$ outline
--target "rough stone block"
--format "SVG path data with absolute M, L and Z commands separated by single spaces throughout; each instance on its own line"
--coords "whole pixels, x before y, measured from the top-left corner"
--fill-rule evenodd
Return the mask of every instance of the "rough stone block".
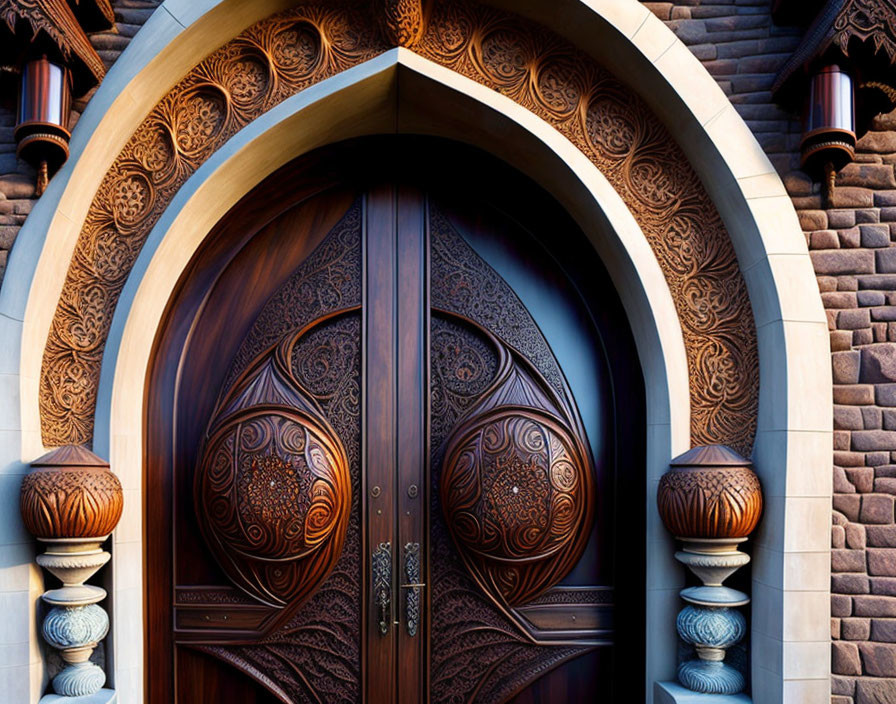
M 875 407 L 862 407 L 861 411 L 865 430 L 880 429 L 882 426 L 882 409 Z M 870 466 L 874 466 L 886 464 L 889 459 L 887 452 L 881 453 L 873 453 L 866 458 L 866 463 Z
M 856 687 L 855 704 L 896 704 L 896 679 L 878 679 L 864 678 L 856 681 Z
M 865 573 L 866 569 L 865 562 L 865 551 L 861 550 L 835 549 L 832 552 L 832 562 L 831 567 L 833 572 L 840 573 Z
M 850 435 L 849 431 L 834 431 L 833 436 L 833 445 L 835 450 L 848 450 L 850 445 Z
M 896 221 L 896 207 L 890 207 L 879 208 L 880 221 L 884 222 L 891 222 Z
M 829 229 L 844 229 L 854 227 L 856 223 L 855 211 L 851 209 L 837 210 L 827 210 L 828 222 Z
M 856 550 L 864 550 L 866 546 L 866 531 L 864 525 L 853 523 L 849 523 L 844 528 L 846 544 L 849 548 Z
M 852 335 L 850 331 L 835 331 L 830 332 L 831 348 L 832 352 L 851 350 Z
M 865 466 L 864 457 L 865 457 L 864 453 L 858 452 L 850 452 L 836 451 L 834 454 L 834 460 L 835 464 L 846 468 L 861 467 Z
M 896 188 L 896 182 L 892 166 L 876 164 L 869 164 L 849 163 L 837 173 L 836 186 L 853 186 L 876 189 Z M 874 133 L 870 132 L 864 135 L 862 145 L 874 142 L 890 142 L 889 138 L 877 139 L 868 136 L 872 134 L 881 134 L 885 135 L 888 133 Z M 896 149 L 866 149 L 866 151 L 879 151 L 883 152 L 896 151 Z
M 876 275 L 864 275 L 856 278 L 860 290 L 882 290 L 891 291 L 896 290 L 896 274 L 878 274 Z
M 866 527 L 866 534 L 868 545 L 876 547 L 896 547 L 896 525 L 872 525 Z
M 841 617 L 849 617 L 852 613 L 852 597 L 844 595 L 832 594 L 831 601 L 831 610 L 832 616 Z
M 834 428 L 840 430 L 863 430 L 863 423 L 861 409 L 856 406 L 835 405 L 833 410 Z
M 874 272 L 874 252 L 856 249 L 844 250 L 827 250 L 810 252 L 816 274 L 870 274 Z
M 879 322 L 896 322 L 896 307 L 892 306 L 882 306 L 880 307 L 870 308 L 872 321 Z
M 886 298 L 884 292 L 874 291 L 859 291 L 856 295 L 856 299 L 859 306 L 865 307 L 882 306 L 886 304 Z
M 833 550 L 845 548 L 845 531 L 843 526 L 834 525 L 832 528 L 832 536 L 831 541 Z
M 875 390 L 882 388 L 864 384 L 856 384 L 858 385 L 839 386 L 835 386 L 833 390 L 833 397 L 834 403 L 848 405 L 869 405 L 875 403 Z M 893 396 L 896 397 L 896 391 Z M 896 402 L 892 405 L 896 406 Z
M 861 233 L 859 228 L 854 226 L 850 228 L 841 230 L 838 231 L 838 240 L 839 238 L 841 248 L 848 249 L 855 249 L 861 247 Z
M 823 210 L 803 210 L 798 212 L 798 215 L 801 226 L 804 231 L 814 231 L 827 229 L 828 225 L 827 213 Z
M 864 643 L 859 645 L 862 661 L 866 674 L 878 677 L 891 677 L 896 676 L 896 645 L 886 644 Z
M 896 642 L 896 619 L 872 619 L 871 624 L 871 634 L 870 639 L 877 642 Z
M 874 430 L 865 430 L 852 432 L 852 449 L 856 451 L 867 452 L 882 450 L 890 451 L 896 448 L 896 431 Z
M 857 293 L 853 292 L 830 292 L 821 294 L 823 304 L 826 309 L 853 309 L 858 306 L 857 297 Z
M 859 277 L 853 276 L 842 275 L 837 277 L 837 290 L 842 291 L 859 291 Z M 896 288 L 896 277 L 894 277 L 894 288 Z M 864 288 L 870 288 L 869 286 Z
M 856 522 L 859 516 L 861 503 L 861 497 L 856 494 L 844 494 L 833 496 L 833 507 L 845 516 L 849 521 Z
M 870 580 L 871 593 L 877 595 L 896 596 L 896 577 L 871 577 Z
M 889 247 L 885 249 L 880 249 L 875 252 L 876 264 L 876 271 L 881 274 L 892 273 L 896 272 L 896 247 Z
M 860 467 L 851 467 L 844 470 L 849 481 L 859 493 L 869 493 L 873 490 L 874 472 L 872 468 L 865 466 Z
M 843 642 L 832 642 L 832 672 L 841 675 L 858 675 L 862 674 L 862 670 L 858 647 L 855 643 Z
M 889 495 L 883 495 L 874 494 L 862 496 L 860 515 L 861 522 L 866 524 L 875 524 L 879 525 L 892 524 L 894 519 L 894 497 Z
M 810 243 L 810 248 L 814 250 L 837 249 L 841 246 L 836 230 L 820 230 L 811 233 L 809 241 Z
M 879 190 L 874 193 L 874 205 L 878 207 L 896 206 L 896 190 Z
M 874 248 L 888 247 L 890 243 L 890 234 L 888 225 L 874 224 L 861 224 L 859 226 L 861 233 L 861 247 Z
M 816 280 L 821 293 L 834 291 L 837 290 L 837 278 L 830 276 L 818 276 Z
M 854 613 L 858 616 L 881 617 L 896 617 L 896 600 L 889 597 L 876 595 L 861 595 L 852 597 Z
M 892 477 L 882 477 L 874 480 L 874 491 L 878 493 L 887 493 L 896 495 L 896 478 Z
M 874 389 L 875 402 L 881 406 L 888 407 L 892 407 L 896 406 L 896 384 L 878 384 Z M 846 388 L 856 388 L 854 387 L 843 387 Z
M 843 330 L 858 330 L 869 327 L 870 323 L 870 313 L 868 309 L 863 309 L 846 310 L 842 310 L 837 313 L 837 328 Z
M 880 222 L 880 209 L 876 208 L 870 208 L 866 209 L 860 209 L 855 211 L 856 218 L 856 222 L 860 224 L 872 224 Z
M 834 675 L 831 679 L 832 689 L 832 693 L 835 695 L 849 696 L 850 697 L 855 693 L 855 679 L 848 677 Z
M 840 594 L 846 594 L 861 595 L 870 593 L 870 582 L 868 577 L 864 574 L 848 573 L 840 573 L 831 575 L 831 591 Z
M 840 620 L 840 637 L 844 640 L 859 641 L 868 640 L 871 629 L 871 619 L 867 618 L 848 618 Z
M 856 493 L 856 487 L 850 482 L 844 469 L 840 467 L 834 467 L 833 482 L 833 492 L 840 494 L 847 494 Z
M 861 350 L 861 361 L 859 378 L 864 383 L 879 383 L 896 381 L 896 343 L 881 343 Z
M 875 576 L 896 576 L 896 549 L 888 548 L 867 548 L 868 574 Z
M 834 208 L 856 208 L 873 207 L 873 191 L 869 189 L 860 187 L 844 186 L 846 187 L 836 187 L 831 195 L 831 203 Z M 825 229 L 823 228 L 813 228 L 816 229 Z
M 857 346 L 870 345 L 873 341 L 873 337 L 872 330 L 870 328 L 857 329 L 853 331 L 853 345 Z

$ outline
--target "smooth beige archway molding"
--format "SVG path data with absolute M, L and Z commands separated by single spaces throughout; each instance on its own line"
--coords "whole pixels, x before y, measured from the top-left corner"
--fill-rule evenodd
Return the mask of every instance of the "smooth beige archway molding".
M 760 340 L 761 396 L 755 458 L 769 501 L 754 570 L 754 690 L 759 701 L 823 700 L 828 687 L 827 580 L 830 480 L 827 470 L 830 460 L 830 377 L 826 327 L 801 233 L 783 187 L 755 141 L 709 76 L 658 20 L 633 0 L 609 0 L 605 3 L 515 4 L 515 8 L 553 27 L 618 70 L 621 64 L 637 74 L 650 106 L 679 128 L 682 147 L 703 178 L 725 221 L 749 287 Z M 36 366 L 82 217 L 102 174 L 137 123 L 178 73 L 203 46 L 210 50 L 254 19 L 245 16 L 249 4 L 262 17 L 271 6 L 265 3 L 210 2 L 203 17 L 178 16 L 190 27 L 184 31 L 170 19 L 179 5 L 170 1 L 154 16 L 115 67 L 83 117 L 73 139 L 73 157 L 34 210 L 19 238 L 0 298 L 0 310 L 12 319 L 25 319 L 21 363 L 13 365 L 20 372 L 23 456 L 27 460 L 42 452 L 38 431 Z M 139 488 L 131 484 L 127 501 L 139 518 L 116 536 L 115 596 L 117 632 L 127 633 L 139 628 L 141 614 L 125 606 L 140 595 Z M 128 643 L 121 637 L 112 645 L 117 663 L 117 682 L 122 691 L 139 691 L 138 659 L 127 657 Z M 660 549 L 648 549 L 648 565 L 660 565 L 668 547 L 661 531 L 652 533 Z M 112 444 L 115 463 L 122 444 L 133 443 L 139 457 L 139 438 L 124 438 Z M 665 596 L 669 614 L 675 613 L 675 584 L 668 583 Z M 105 427 L 108 451 L 109 409 L 98 408 L 98 424 Z M 676 451 L 667 426 L 656 426 L 670 452 Z M 34 284 L 26 305 L 24 294 Z

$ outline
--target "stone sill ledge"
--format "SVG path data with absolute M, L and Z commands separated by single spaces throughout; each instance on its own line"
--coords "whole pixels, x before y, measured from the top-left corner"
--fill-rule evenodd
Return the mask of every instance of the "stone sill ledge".
M 44 696 L 39 700 L 39 704 L 118 704 L 117 693 L 113 690 L 104 688 L 92 695 L 77 697 L 69 697 L 53 694 L 49 694 Z
M 744 694 L 731 695 L 703 694 L 697 693 L 687 689 L 677 683 L 671 682 L 659 682 L 654 684 L 654 704 L 751 704 L 751 698 Z

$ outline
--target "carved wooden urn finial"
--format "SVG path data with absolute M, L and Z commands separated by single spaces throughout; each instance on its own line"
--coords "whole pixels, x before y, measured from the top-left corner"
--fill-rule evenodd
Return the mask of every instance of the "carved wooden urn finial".
M 752 463 L 725 445 L 697 446 L 669 462 L 671 468 L 660 480 L 657 497 L 658 509 L 665 525 L 675 536 L 684 539 L 732 539 L 736 541 L 745 538 L 755 529 L 762 511 L 762 495 L 759 480 L 752 468 Z
M 21 491 L 21 513 L 27 529 L 39 539 L 101 538 L 110 534 L 120 519 L 123 507 L 122 488 L 117 476 L 110 471 L 108 463 L 83 446 L 69 445 L 53 450 L 32 463 L 33 471 L 24 478 Z
M 381 29 L 389 42 L 402 47 L 410 47 L 417 43 L 423 35 L 425 27 L 423 0 L 378 0 L 376 13 Z

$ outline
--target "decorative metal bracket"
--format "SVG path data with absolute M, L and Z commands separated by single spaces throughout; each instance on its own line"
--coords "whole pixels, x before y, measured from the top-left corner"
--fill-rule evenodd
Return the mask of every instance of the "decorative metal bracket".
M 410 542 L 404 546 L 405 578 L 408 582 L 400 586 L 408 590 L 406 596 L 406 627 L 408 635 L 413 637 L 417 634 L 420 616 L 420 589 L 426 585 L 420 582 L 420 543 Z
M 372 558 L 373 594 L 378 611 L 379 629 L 381 635 L 387 635 L 391 624 L 391 591 L 392 557 L 390 542 L 382 542 L 373 553 Z

